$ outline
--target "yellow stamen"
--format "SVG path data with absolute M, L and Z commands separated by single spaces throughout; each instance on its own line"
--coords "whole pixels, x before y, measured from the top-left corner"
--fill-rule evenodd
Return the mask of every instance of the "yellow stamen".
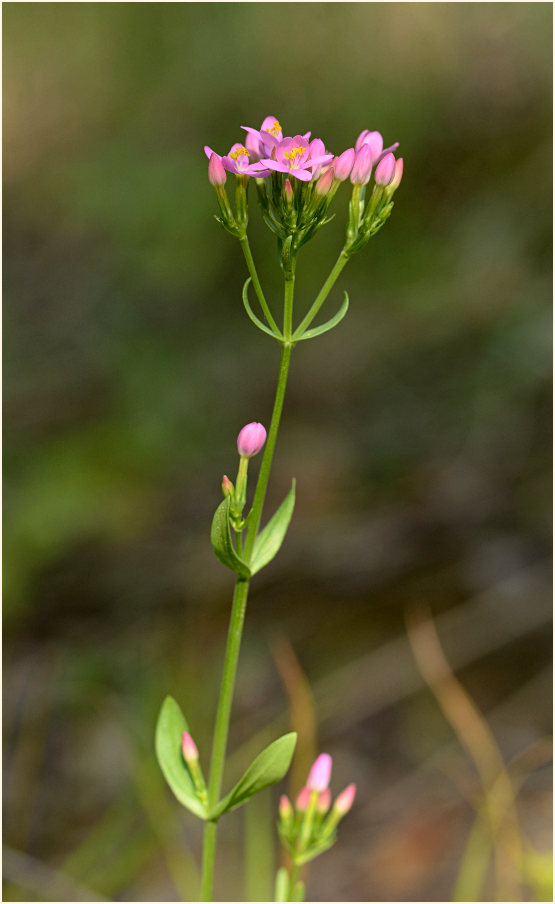
M 281 127 L 280 123 L 276 120 L 271 128 L 267 130 L 269 133 L 275 136 L 277 135 L 277 132 L 281 131 Z
M 298 162 L 298 158 L 304 153 L 306 149 L 302 146 L 293 148 L 289 151 L 284 151 L 284 156 L 291 161 L 291 165 L 294 169 Z
M 250 153 L 245 147 L 242 147 L 238 148 L 234 151 L 229 154 L 229 155 L 232 159 L 237 160 L 239 156 L 243 155 L 247 155 L 247 157 L 250 157 Z

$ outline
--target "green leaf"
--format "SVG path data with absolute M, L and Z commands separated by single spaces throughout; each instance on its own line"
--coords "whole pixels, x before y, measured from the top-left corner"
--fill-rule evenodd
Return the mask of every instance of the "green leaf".
M 222 800 L 216 806 L 210 813 L 210 818 L 214 819 L 246 802 L 251 797 L 265 788 L 281 780 L 288 770 L 293 754 L 297 737 L 294 731 L 283 736 L 271 744 L 259 754 L 230 793 Z
M 276 876 L 274 892 L 274 902 L 286 902 L 287 898 L 289 881 L 289 876 L 286 867 L 282 867 L 278 869 Z
M 271 328 L 265 325 L 253 312 L 248 299 L 248 287 L 251 280 L 251 276 L 245 282 L 242 293 L 243 303 L 248 316 L 251 320 L 260 330 L 273 337 L 281 341 L 283 338 L 282 334 L 274 332 Z
M 344 294 L 345 296 L 343 304 L 335 316 L 325 323 L 312 329 L 307 330 L 299 336 L 293 334 L 293 341 L 296 342 L 313 338 L 330 330 L 340 323 L 345 316 L 349 306 L 349 299 L 348 294 L 345 290 Z
M 273 559 L 279 550 L 285 537 L 292 516 L 295 503 L 295 480 L 293 480 L 290 491 L 278 509 L 256 539 L 254 545 L 250 568 L 253 575 L 259 571 Z
M 248 565 L 238 556 L 232 542 L 229 524 L 229 512 L 230 500 L 227 496 L 219 506 L 215 513 L 211 528 L 211 540 L 216 557 L 225 565 L 241 577 L 247 578 L 251 576 L 251 572 Z
M 173 697 L 167 696 L 163 703 L 157 723 L 155 744 L 157 759 L 168 784 L 179 802 L 196 815 L 203 819 L 207 818 L 207 809 L 197 796 L 191 776 L 183 758 L 181 748 L 183 731 L 189 731 L 186 720 L 179 706 Z

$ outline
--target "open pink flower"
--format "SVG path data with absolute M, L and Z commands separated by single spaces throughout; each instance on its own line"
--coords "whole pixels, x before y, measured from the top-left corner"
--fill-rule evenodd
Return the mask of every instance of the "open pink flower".
M 272 151 L 272 156 L 261 159 L 255 166 L 281 172 L 305 182 L 312 181 L 314 169 L 330 162 L 333 158 L 332 154 L 322 153 L 323 145 L 322 141 L 308 142 L 305 136 L 298 135 L 294 137 L 288 137 L 276 143 Z M 314 145 L 315 157 L 311 154 Z
M 265 117 L 259 130 L 249 127 L 241 127 L 248 133 L 246 141 L 247 146 L 257 158 L 270 156 L 273 149 L 283 138 L 281 123 L 272 115 Z
M 235 143 L 231 148 L 227 155 L 222 156 L 218 155 L 208 146 L 204 146 L 205 155 L 210 159 L 214 153 L 226 170 L 237 175 L 255 175 L 258 177 L 263 177 L 269 175 L 269 170 L 265 170 L 258 168 L 255 172 L 253 168 L 259 164 L 250 163 L 251 152 L 245 147 L 239 143 Z

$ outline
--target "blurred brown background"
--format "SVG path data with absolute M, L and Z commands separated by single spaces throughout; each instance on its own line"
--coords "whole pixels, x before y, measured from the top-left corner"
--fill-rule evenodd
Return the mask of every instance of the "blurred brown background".
M 175 3 L 4 3 L 4 371 L 5 401 L 4 900 L 195 900 L 201 825 L 172 799 L 153 759 L 153 727 L 164 694 L 173 693 L 189 717 L 206 766 L 233 579 L 212 555 L 208 533 L 223 473 L 235 473 L 237 431 L 248 420 L 269 421 L 279 350 L 246 319 L 239 295 L 247 272 L 237 242 L 218 227 L 202 144 L 225 152 L 245 126 L 276 114 L 290 135 L 310 129 L 336 153 L 351 145 L 362 128 L 381 130 L 387 143 L 399 139 L 406 170 L 390 222 L 349 265 L 324 309 L 334 314 L 346 287 L 352 308 L 338 329 L 296 350 L 266 512 L 273 510 L 297 477 L 297 509 L 282 553 L 253 583 L 235 702 L 227 785 L 255 752 L 290 724 L 284 676 L 302 704 L 302 684 L 291 664 L 291 647 L 314 693 L 319 748 L 334 755 L 333 791 L 355 780 L 360 794 L 334 848 L 308 874 L 308 900 L 446 900 L 451 897 L 473 820 L 478 784 L 473 768 L 418 672 L 406 640 L 405 611 L 418 602 L 431 606 L 449 661 L 486 717 L 507 762 L 525 756 L 518 810 L 523 835 L 537 853 L 550 850 L 550 775 L 542 752 L 551 728 L 550 609 L 551 4 L 543 3 Z M 217 888 L 219 899 L 261 899 L 274 868 L 271 851 L 276 789 L 252 807 L 249 883 L 243 887 L 244 811 L 222 822 Z M 308 246 L 299 261 L 298 309 L 308 306 L 342 244 L 348 195 L 346 188 L 335 199 L 336 219 Z M 261 223 L 253 194 L 250 236 L 262 281 L 274 303 L 281 284 L 273 240 Z M 301 757 L 313 744 L 309 709 L 301 718 Z M 521 894 L 545 900 L 535 875 Z M 489 871 L 482 894 L 494 894 Z

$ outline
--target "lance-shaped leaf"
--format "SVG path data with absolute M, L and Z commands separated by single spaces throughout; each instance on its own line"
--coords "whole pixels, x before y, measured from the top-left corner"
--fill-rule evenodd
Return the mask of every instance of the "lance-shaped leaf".
M 345 290 L 344 295 L 345 297 L 342 305 L 337 314 L 328 321 L 317 327 L 305 331 L 298 337 L 295 333 L 292 338 L 294 342 L 313 338 L 330 330 L 340 323 L 345 316 L 349 306 L 349 299 L 348 294 Z
M 237 554 L 233 545 L 229 523 L 229 512 L 230 500 L 227 496 L 218 507 L 214 516 L 211 528 L 211 540 L 216 557 L 225 565 L 241 577 L 248 578 L 251 574 L 249 567 Z
M 295 503 L 295 480 L 293 480 L 290 491 L 278 509 L 256 539 L 250 565 L 250 569 L 253 576 L 273 559 L 279 550 L 283 542 L 292 516 Z
M 243 303 L 248 316 L 251 320 L 260 330 L 277 339 L 278 341 L 283 339 L 282 334 L 273 330 L 262 322 L 253 312 L 248 299 L 248 287 L 251 281 L 251 276 L 245 282 L 242 293 Z
M 155 744 L 157 759 L 168 784 L 179 802 L 196 815 L 203 819 L 207 818 L 207 809 L 197 796 L 192 778 L 182 755 L 182 736 L 184 731 L 189 732 L 188 724 L 179 706 L 173 697 L 167 696 L 163 703 L 157 723 Z
M 213 819 L 241 805 L 257 793 L 281 780 L 288 770 L 293 754 L 297 737 L 294 731 L 283 736 L 271 744 L 259 754 L 230 793 L 216 805 L 210 813 L 210 818 Z

